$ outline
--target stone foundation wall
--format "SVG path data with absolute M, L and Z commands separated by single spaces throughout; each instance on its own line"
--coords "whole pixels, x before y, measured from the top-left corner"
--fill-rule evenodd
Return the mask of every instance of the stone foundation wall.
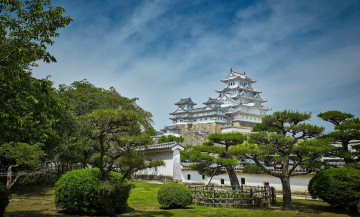
M 221 133 L 221 127 L 222 127 L 226 124 L 222 124 L 213 122 L 211 123 L 206 123 L 188 124 L 181 124 L 177 125 L 181 130 L 181 132 L 192 131 L 206 131 L 212 133 Z
M 233 126 L 236 126 L 249 127 L 253 128 L 256 124 L 257 123 L 242 121 L 234 121 L 233 124 Z
M 198 146 L 203 144 L 204 142 L 208 141 L 207 139 L 208 135 L 201 134 L 198 132 L 184 132 L 183 131 L 182 136 L 184 139 L 184 141 L 180 144 L 183 145 L 185 148 L 185 146 L 190 145 Z

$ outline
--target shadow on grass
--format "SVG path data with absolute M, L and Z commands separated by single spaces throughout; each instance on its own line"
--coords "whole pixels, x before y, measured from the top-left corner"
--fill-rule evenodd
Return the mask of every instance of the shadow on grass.
M 34 210 L 20 211 L 16 211 L 5 213 L 5 217 L 44 217 L 55 216 L 72 217 L 77 216 L 79 215 L 75 215 L 63 214 L 57 211 L 51 212 L 50 213 L 48 209 L 43 209 L 41 210 Z
M 305 200 L 293 200 L 293 211 L 298 211 L 304 213 L 314 213 L 312 214 L 320 213 L 318 214 L 324 213 L 341 214 L 345 214 L 351 216 L 359 216 L 359 214 L 355 212 L 348 211 L 335 208 L 330 206 L 324 202 L 323 201 Z M 282 202 L 277 202 L 276 207 L 279 207 L 281 210 L 282 204 Z
M 134 208 L 130 207 L 128 207 L 125 213 L 123 213 L 120 215 L 118 216 L 136 216 L 153 217 L 158 216 L 169 217 L 173 216 L 173 214 L 165 210 L 151 210 L 147 211 L 143 210 L 135 210 Z
M 11 194 L 15 194 L 22 197 L 32 197 L 36 196 L 37 197 L 41 197 L 52 196 L 52 195 L 51 191 L 54 189 L 54 185 L 27 185 L 25 186 L 14 186 L 11 190 Z

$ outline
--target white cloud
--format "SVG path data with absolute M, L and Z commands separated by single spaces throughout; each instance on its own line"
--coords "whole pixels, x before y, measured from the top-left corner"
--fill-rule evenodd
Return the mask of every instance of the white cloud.
M 246 71 L 249 76 L 259 81 L 254 85 L 256 89 L 263 90 L 263 98 L 269 100 L 265 105 L 271 107 L 275 110 L 287 108 L 316 112 L 334 108 L 360 115 L 359 106 L 360 97 L 355 92 L 360 89 L 354 84 L 360 81 L 358 70 L 360 66 L 358 59 L 360 40 L 356 36 L 360 31 L 355 18 L 336 17 L 350 5 L 346 2 L 323 4 L 325 2 L 270 1 L 239 9 L 228 27 L 208 29 L 197 14 L 195 18 L 180 13 L 168 15 L 174 5 L 164 1 L 145 1 L 123 16 L 116 14 L 122 20 L 115 20 L 106 12 L 117 4 L 108 5 L 106 9 L 96 11 L 96 19 L 91 18 L 92 14 L 85 11 L 99 5 L 86 7 L 81 11 L 73 9 L 75 15 L 80 21 L 75 20 L 67 33 L 65 29 L 51 50 L 60 63 L 48 65 L 41 64 L 35 71 L 35 75 L 41 77 L 50 74 L 57 85 L 61 83 L 68 83 L 85 78 L 96 85 L 106 88 L 113 86 L 124 96 L 140 98 L 139 104 L 153 113 L 156 129 L 162 128 L 165 124 L 170 125 L 169 113 L 176 109 L 175 103 L 182 97 L 192 97 L 199 107 L 209 97 L 217 96 L 215 90 L 223 86 L 219 80 L 227 76 L 231 66 L 235 71 Z M 331 26 L 328 21 L 335 22 Z

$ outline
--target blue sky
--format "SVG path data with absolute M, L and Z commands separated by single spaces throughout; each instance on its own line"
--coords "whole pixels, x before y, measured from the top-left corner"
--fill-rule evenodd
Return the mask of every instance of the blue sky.
M 158 131 L 165 125 L 171 125 L 169 113 L 176 109 L 175 103 L 181 98 L 190 97 L 200 106 L 210 97 L 217 97 L 215 90 L 224 87 L 220 80 L 227 76 L 231 68 L 238 72 L 246 72 L 248 76 L 258 81 L 254 85 L 255 89 L 263 91 L 262 98 L 269 100 L 264 105 L 271 108 L 275 111 L 289 109 L 312 112 L 312 123 L 329 127 L 315 116 L 320 112 L 331 110 L 338 110 L 360 116 L 360 1 L 343 0 L 335 1 L 294 1 L 286 0 L 256 1 L 144 0 L 109 1 L 65 0 L 55 2 L 66 9 L 66 14 L 71 16 L 74 22 L 60 31 L 61 35 L 49 50 L 57 59 L 57 63 L 45 64 L 41 63 L 33 71 L 35 76 L 40 78 L 50 75 L 56 86 L 86 79 L 99 87 L 108 88 L 113 85 L 124 97 L 139 97 L 138 104 L 153 114 L 154 126 Z

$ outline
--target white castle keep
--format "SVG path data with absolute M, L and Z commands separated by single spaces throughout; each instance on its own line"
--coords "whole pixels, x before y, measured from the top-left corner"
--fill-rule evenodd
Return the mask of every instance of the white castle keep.
M 236 72 L 231 69 L 229 74 L 225 79 L 221 80 L 226 86 L 220 90 L 216 90 L 220 95 L 216 98 L 210 98 L 205 102 L 203 107 L 195 108 L 196 103 L 194 103 L 190 97 L 182 99 L 178 102 L 174 104 L 178 106 L 178 109 L 172 113 L 170 113 L 173 126 L 169 128 L 175 129 L 179 129 L 182 131 L 207 131 L 212 133 L 231 132 L 236 132 L 247 133 L 251 132 L 253 126 L 257 123 L 261 123 L 261 118 L 271 109 L 261 105 L 267 100 L 263 100 L 260 95 L 261 91 L 255 90 L 252 86 L 256 81 L 246 76 L 245 71 L 243 74 Z

